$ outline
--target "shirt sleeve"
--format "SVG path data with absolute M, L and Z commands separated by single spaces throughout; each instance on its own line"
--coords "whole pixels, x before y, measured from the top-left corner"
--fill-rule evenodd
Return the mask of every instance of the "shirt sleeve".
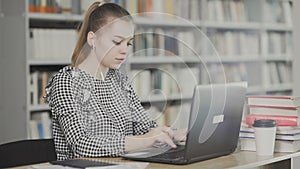
M 133 118 L 133 131 L 134 135 L 141 135 L 149 132 L 152 128 L 156 128 L 157 127 L 157 123 L 154 121 L 150 119 L 149 115 L 144 109 L 139 98 L 135 92 L 134 89 L 130 83 L 126 80 L 127 83 L 125 85 L 130 102 L 129 105 L 133 114 L 132 116 Z
M 85 119 L 82 113 L 82 107 L 76 98 L 76 89 L 74 89 L 74 80 L 70 74 L 66 73 L 59 73 L 53 80 L 51 92 L 50 106 L 51 106 L 53 114 L 53 118 L 58 122 L 62 132 L 65 138 L 61 138 L 61 142 L 62 140 L 66 140 L 67 145 L 73 152 L 75 157 L 88 157 L 111 156 L 117 156 L 124 153 L 125 147 L 125 136 L 124 134 L 112 129 L 111 135 L 100 136 L 96 136 L 92 133 L 87 130 L 87 124 Z M 60 138 L 56 138 L 59 140 Z

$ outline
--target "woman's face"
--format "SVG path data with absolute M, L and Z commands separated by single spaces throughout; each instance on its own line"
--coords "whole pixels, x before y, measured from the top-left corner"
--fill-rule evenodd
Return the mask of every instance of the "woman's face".
M 95 48 L 94 50 L 96 55 L 101 63 L 101 66 L 114 69 L 118 69 L 125 60 L 127 55 L 129 51 L 129 47 L 132 46 L 133 41 L 134 29 L 134 24 L 120 19 L 115 19 L 114 21 L 106 25 L 96 32 L 95 44 Z

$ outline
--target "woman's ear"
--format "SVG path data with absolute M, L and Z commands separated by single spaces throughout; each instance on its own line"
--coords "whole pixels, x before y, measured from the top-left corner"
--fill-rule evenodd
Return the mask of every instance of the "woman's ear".
M 89 32 L 88 33 L 87 38 L 87 42 L 89 45 L 90 46 L 93 48 L 95 48 L 95 40 L 94 42 L 95 37 L 95 33 L 91 31 Z

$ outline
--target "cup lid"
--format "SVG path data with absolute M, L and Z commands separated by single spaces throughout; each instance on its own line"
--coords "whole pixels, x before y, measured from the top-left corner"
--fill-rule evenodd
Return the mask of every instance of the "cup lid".
M 267 119 L 261 119 L 259 120 L 255 120 L 253 126 L 254 127 L 275 127 L 276 125 L 276 121 L 275 120 Z

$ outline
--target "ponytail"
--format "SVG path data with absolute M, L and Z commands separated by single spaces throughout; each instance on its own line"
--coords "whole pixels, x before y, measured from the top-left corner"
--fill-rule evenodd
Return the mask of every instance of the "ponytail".
M 72 58 L 71 62 L 72 60 L 71 66 L 76 66 L 84 60 L 85 58 L 80 57 L 80 60 L 77 60 L 80 53 L 87 40 L 87 30 L 89 22 L 89 17 L 94 10 L 99 6 L 100 2 L 94 2 L 89 8 L 86 13 L 82 24 L 79 31 L 79 36 L 77 41 L 76 46 L 73 52 Z M 90 52 L 91 51 L 85 51 L 88 53 L 83 54 L 83 56 L 87 56 Z

